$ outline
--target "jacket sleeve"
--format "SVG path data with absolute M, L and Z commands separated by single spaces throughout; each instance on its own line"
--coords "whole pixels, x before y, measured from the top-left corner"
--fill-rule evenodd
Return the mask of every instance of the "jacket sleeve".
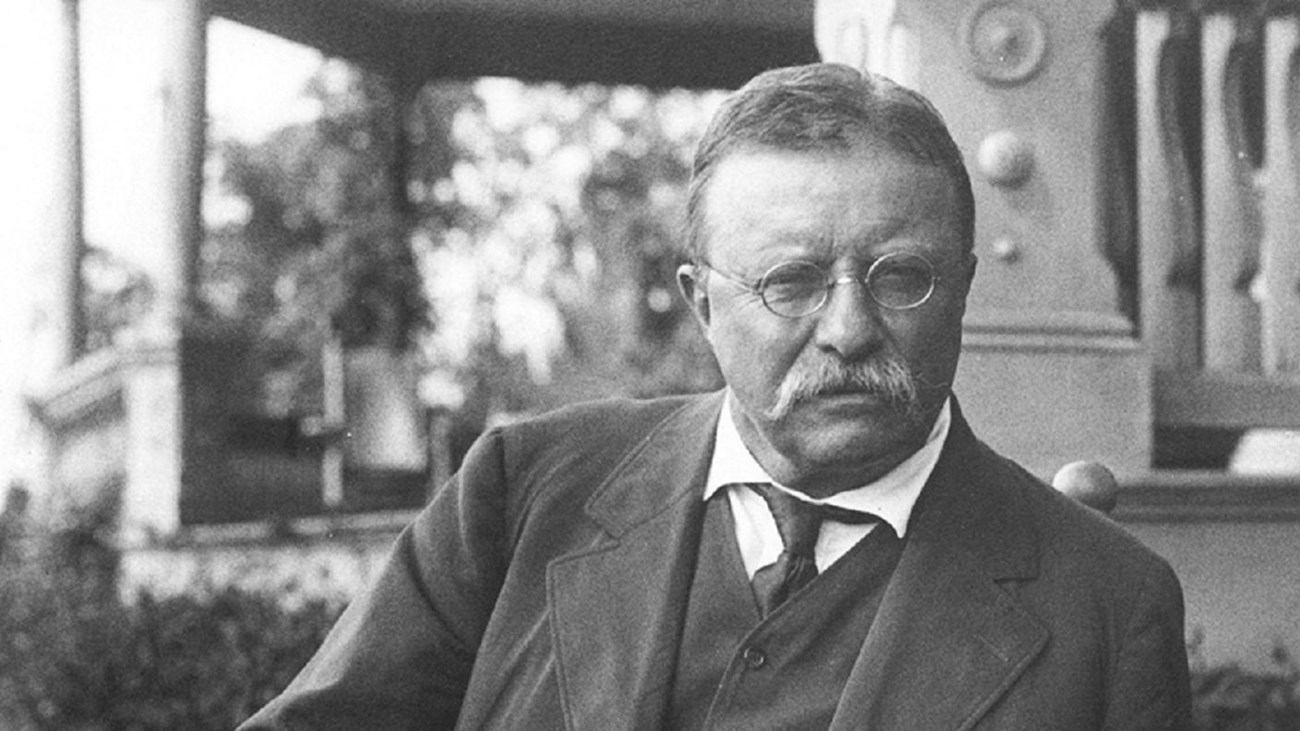
M 504 576 L 506 548 L 505 483 L 499 434 L 486 434 L 469 453 L 458 475 L 440 490 L 410 526 L 401 533 L 372 585 L 348 607 L 313 658 L 285 691 L 240 727 L 243 731 L 303 729 L 452 729 L 455 725 L 484 626 L 492 612 Z
M 1158 730 L 1183 731 L 1191 729 L 1189 670 L 1184 635 L 1184 608 L 1181 587 L 1176 576 L 1167 564 L 1159 562 L 1149 574 L 1136 602 L 1132 614 L 1123 631 L 1109 689 L 1105 725 L 1106 731 L 1153 731 Z

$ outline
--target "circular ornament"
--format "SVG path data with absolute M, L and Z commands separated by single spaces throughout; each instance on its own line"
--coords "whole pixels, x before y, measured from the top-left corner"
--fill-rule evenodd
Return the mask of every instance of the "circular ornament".
M 1002 84 L 1023 83 L 1039 70 L 1045 58 L 1048 44 L 1046 27 L 1042 20 L 1030 9 L 1010 0 L 989 0 L 977 5 L 964 19 L 961 29 L 961 41 L 973 72 L 985 81 Z

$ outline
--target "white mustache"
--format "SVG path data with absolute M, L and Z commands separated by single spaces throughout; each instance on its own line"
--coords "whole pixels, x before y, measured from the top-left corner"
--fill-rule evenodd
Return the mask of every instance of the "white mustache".
M 779 388 L 776 401 L 767 411 L 767 416 L 774 420 L 782 418 L 799 402 L 823 393 L 845 391 L 881 396 L 903 414 L 914 415 L 920 412 L 918 379 L 904 363 L 895 359 L 888 359 L 848 364 L 832 359 L 823 359 L 807 366 L 797 367 L 789 372 Z

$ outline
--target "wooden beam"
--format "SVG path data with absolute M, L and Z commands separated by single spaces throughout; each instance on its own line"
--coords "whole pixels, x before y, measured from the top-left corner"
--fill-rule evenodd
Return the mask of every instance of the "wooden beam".
M 818 57 L 813 38 L 811 2 L 807 5 L 802 22 L 781 29 L 741 22 L 708 24 L 625 22 L 597 20 L 576 14 L 528 12 L 527 4 L 514 13 L 431 6 L 418 12 L 377 3 L 346 3 L 300 0 L 266 3 L 259 0 L 213 0 L 212 9 L 215 15 L 260 29 L 409 82 L 421 83 L 438 78 L 506 76 L 530 80 L 638 84 L 652 87 L 734 88 L 766 68 L 816 61 Z
M 1178 471 L 1152 472 L 1133 479 L 1121 480 L 1118 504 L 1110 515 L 1121 523 L 1218 522 L 1300 522 L 1300 476 L 1278 477 L 1231 475 L 1220 472 Z
M 1154 404 L 1156 425 L 1163 427 L 1200 427 L 1230 429 L 1269 428 L 1300 429 L 1300 379 L 1282 379 L 1224 372 L 1189 372 L 1156 370 Z

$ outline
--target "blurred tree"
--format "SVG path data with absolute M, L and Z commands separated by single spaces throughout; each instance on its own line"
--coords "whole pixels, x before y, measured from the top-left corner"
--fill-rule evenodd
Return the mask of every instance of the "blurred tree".
M 474 408 L 487 412 L 532 411 L 579 399 L 618 394 L 642 396 L 714 387 L 719 381 L 715 365 L 674 287 L 679 228 L 692 147 L 716 95 L 677 90 L 660 92 L 628 87 L 529 85 L 506 79 L 483 79 L 472 86 L 477 102 L 457 108 L 449 129 L 456 156 L 449 175 L 427 187 L 424 205 L 441 212 L 427 242 L 426 271 L 440 330 L 429 341 L 430 362 L 453 373 L 467 389 Z M 441 87 L 433 87 L 424 94 L 436 99 Z
M 154 286 L 141 267 L 126 259 L 105 249 L 90 245 L 81 262 L 81 279 L 84 295 L 82 303 L 86 334 L 86 351 L 91 352 L 110 346 L 119 332 L 136 322 L 145 314 L 153 302 Z
M 327 62 L 305 92 L 319 104 L 320 114 L 314 121 L 284 128 L 257 144 L 226 138 L 218 142 L 214 157 L 219 169 L 223 219 L 212 225 L 204 249 L 200 288 L 201 318 L 235 326 L 254 337 L 256 370 L 267 375 L 263 402 L 271 413 L 317 413 L 320 409 L 320 355 L 326 340 L 338 336 L 346 349 L 378 345 L 398 352 L 411 350 L 419 333 L 428 326 L 427 307 L 409 241 L 410 222 L 396 169 L 400 169 L 397 124 L 400 105 L 381 78 Z
M 497 412 L 532 411 L 572 400 L 614 394 L 648 395 L 716 386 L 717 370 L 674 289 L 678 226 L 693 143 L 716 95 L 622 87 L 530 85 L 504 78 L 427 85 L 403 102 L 378 77 L 330 62 L 308 88 L 322 112 L 316 121 L 283 129 L 257 145 L 225 139 L 214 152 L 225 196 L 204 252 L 202 295 L 206 316 L 254 334 L 270 412 L 317 412 L 320 346 L 333 332 L 348 346 L 421 347 L 429 382 L 451 387 L 449 398 L 426 390 L 426 399 L 460 404 L 478 420 Z

